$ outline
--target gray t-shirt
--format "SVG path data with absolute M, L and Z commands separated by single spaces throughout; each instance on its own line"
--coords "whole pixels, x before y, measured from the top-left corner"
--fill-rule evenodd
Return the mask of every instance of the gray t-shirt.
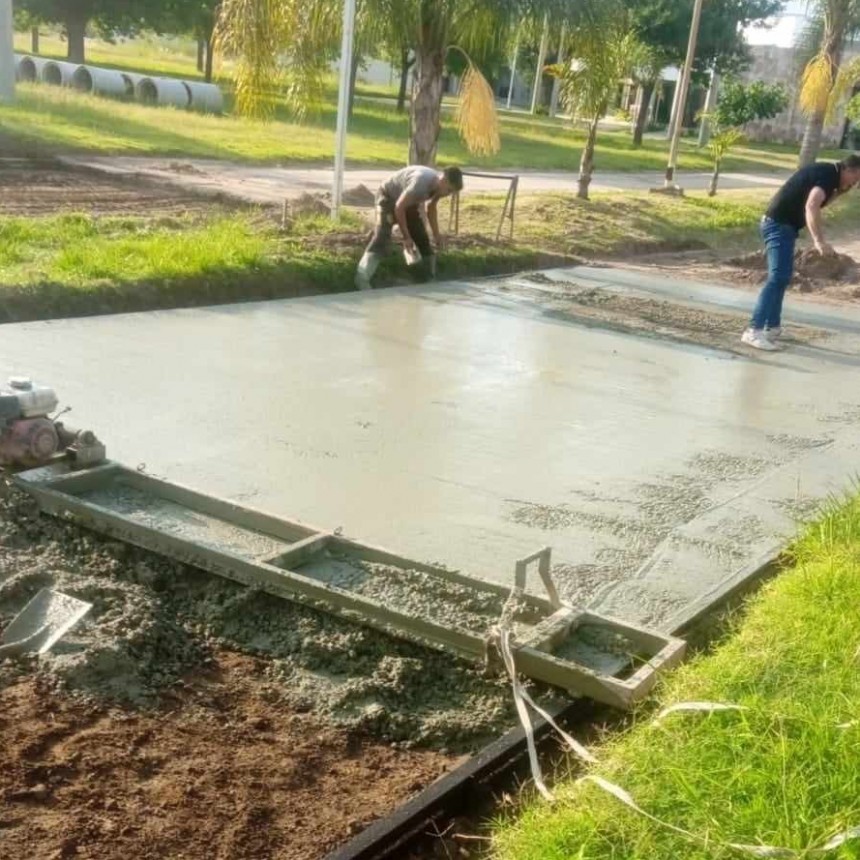
M 381 186 L 381 190 L 394 204 L 403 193 L 407 193 L 413 205 L 428 201 L 436 193 L 438 172 L 434 169 L 426 166 L 414 165 L 402 169 L 391 177 Z

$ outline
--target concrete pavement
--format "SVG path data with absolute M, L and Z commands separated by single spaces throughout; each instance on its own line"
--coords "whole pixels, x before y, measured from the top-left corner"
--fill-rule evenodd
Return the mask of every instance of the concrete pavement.
M 818 500 L 848 487 L 860 456 L 860 391 L 855 384 L 860 358 L 860 315 L 793 304 L 788 315 L 831 330 L 829 338 L 772 355 L 746 355 L 670 340 L 659 325 L 647 336 L 567 318 L 530 297 L 520 278 L 229 306 L 3 326 L 0 351 L 2 374 L 27 374 L 56 387 L 75 424 L 90 426 L 107 442 L 112 458 L 215 494 L 331 529 L 423 559 L 510 584 L 515 559 L 549 543 L 554 549 L 555 576 L 568 599 L 629 620 L 671 629 L 750 573 L 794 533 L 795 517 L 811 511 Z M 732 305 L 727 291 L 608 269 L 577 269 L 544 273 L 529 283 L 551 292 L 557 280 L 627 296 L 659 296 L 687 308 L 724 309 Z

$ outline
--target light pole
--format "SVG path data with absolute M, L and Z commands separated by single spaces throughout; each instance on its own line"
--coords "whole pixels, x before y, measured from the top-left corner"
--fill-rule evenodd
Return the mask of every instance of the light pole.
M 356 7 L 356 0 L 344 0 L 343 29 L 340 65 L 338 108 L 336 132 L 334 174 L 331 205 L 331 218 L 336 221 L 339 216 L 343 189 L 346 138 L 348 119 L 349 93 L 350 89 Z
M 674 175 L 676 167 L 681 134 L 683 130 L 683 122 L 692 68 L 694 60 L 703 3 L 703 0 L 695 0 L 686 58 L 679 83 L 678 103 L 675 126 L 672 134 L 669 157 L 665 175 L 664 189 L 671 191 L 681 190 L 674 184 Z
M 12 0 L 0 0 L 0 102 L 8 103 L 15 99 L 15 79 L 14 36 Z
M 543 76 L 543 67 L 545 62 L 549 32 L 549 26 L 548 15 L 544 16 L 543 30 L 539 48 L 539 53 L 537 62 L 536 75 L 533 89 L 530 114 L 534 115 L 537 110 Z

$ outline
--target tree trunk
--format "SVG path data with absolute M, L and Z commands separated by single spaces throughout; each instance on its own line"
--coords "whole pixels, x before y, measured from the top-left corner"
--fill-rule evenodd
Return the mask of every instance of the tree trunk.
M 409 163 L 431 166 L 435 164 L 440 126 L 445 54 L 444 46 L 422 44 L 416 49 L 417 81 L 411 108 L 411 135 L 409 151 Z
M 714 167 L 709 186 L 708 192 L 708 196 L 711 197 L 715 196 L 717 192 L 717 188 L 720 172 L 720 162 L 716 160 Z
M 402 48 L 401 54 L 400 82 L 397 103 L 397 113 L 404 113 L 405 107 L 408 84 L 409 72 L 415 61 L 414 58 L 410 58 L 410 48 Z
M 86 17 L 77 13 L 75 9 L 71 6 L 65 21 L 65 27 L 67 39 L 67 61 L 74 63 L 83 64 L 85 60 L 85 34 L 88 21 Z
M 205 58 L 207 50 L 207 45 L 206 40 L 202 38 L 197 38 L 197 57 L 196 68 L 199 73 L 204 73 L 205 64 Z
M 587 137 L 581 158 L 577 197 L 585 200 L 589 200 L 588 190 L 592 178 L 594 163 L 594 155 L 598 128 L 599 118 L 593 118 L 590 123 Z
M 211 82 L 213 75 L 214 42 L 214 40 L 211 35 L 206 44 L 206 50 L 204 76 L 205 82 Z
M 651 101 L 655 86 L 655 81 L 647 81 L 642 84 L 642 94 L 639 109 L 633 131 L 633 147 L 639 147 L 642 145 L 644 132 L 647 125 Z
M 361 62 L 361 57 L 357 51 L 353 51 L 353 54 L 350 74 L 348 108 L 348 117 L 352 118 L 354 107 L 356 86 L 358 69 Z
M 31 28 L 31 54 L 38 54 L 40 45 L 40 34 L 38 25 Z

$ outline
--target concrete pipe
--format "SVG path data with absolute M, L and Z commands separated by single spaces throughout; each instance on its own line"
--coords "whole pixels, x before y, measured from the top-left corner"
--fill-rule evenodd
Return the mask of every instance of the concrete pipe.
M 126 89 L 126 93 L 129 98 L 135 98 L 136 90 L 137 85 L 145 76 L 141 74 L 129 72 L 123 72 L 121 73 Z
M 182 108 L 188 108 L 190 103 L 190 91 L 184 82 L 175 79 L 146 77 L 138 81 L 135 88 L 138 101 L 148 105 L 170 105 Z
M 134 83 L 126 79 L 124 74 L 118 71 L 90 66 L 80 66 L 74 72 L 71 83 L 73 87 L 79 91 L 117 97 L 128 97 L 134 95 Z
M 40 80 L 42 71 L 44 66 L 48 61 L 43 58 L 26 55 L 20 55 L 20 60 L 16 55 L 16 68 L 18 79 L 24 81 L 34 82 Z
M 71 86 L 74 73 L 80 66 L 77 64 L 59 61 L 46 61 L 41 70 L 40 79 L 45 83 L 58 86 Z
M 190 105 L 191 109 L 211 113 L 221 113 L 223 110 L 224 101 L 222 92 L 218 86 L 214 84 L 191 81 L 183 81 L 190 92 Z

